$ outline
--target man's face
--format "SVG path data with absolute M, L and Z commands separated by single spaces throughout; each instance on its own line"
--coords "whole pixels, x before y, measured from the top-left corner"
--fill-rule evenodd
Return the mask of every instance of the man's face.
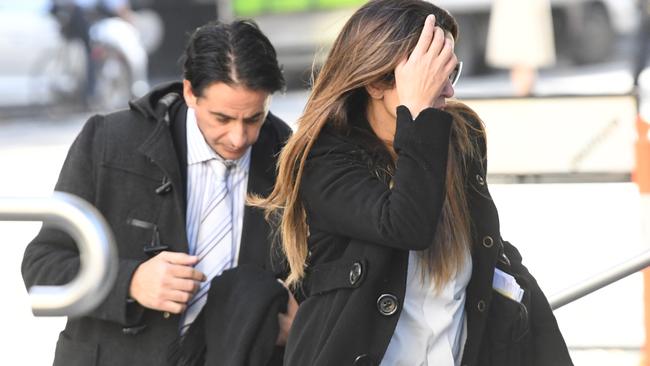
M 212 83 L 204 89 L 201 96 L 194 95 L 189 81 L 184 79 L 184 97 L 187 105 L 195 110 L 198 126 L 206 141 L 218 155 L 227 160 L 234 160 L 239 158 L 246 152 L 247 148 L 256 142 L 261 128 L 267 115 L 271 97 L 269 92 L 252 90 L 239 85 L 231 86 L 221 82 Z

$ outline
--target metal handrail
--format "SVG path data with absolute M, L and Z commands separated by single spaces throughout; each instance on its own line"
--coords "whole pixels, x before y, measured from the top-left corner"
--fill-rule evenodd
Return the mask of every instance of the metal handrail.
M 100 212 L 88 202 L 74 195 L 56 191 L 51 197 L 33 198 L 6 198 L 0 197 L 0 221 L 43 221 L 44 226 L 60 229 L 70 234 L 77 244 L 80 255 L 80 269 L 76 277 L 69 283 L 59 286 L 32 286 L 29 291 L 33 315 L 39 316 L 81 316 L 92 310 L 103 301 L 112 287 L 116 278 L 118 269 L 117 254 L 114 237 L 110 228 Z
M 565 305 L 628 276 L 642 270 L 650 265 L 650 249 L 629 260 L 619 264 L 585 281 L 551 296 L 549 302 L 553 311 Z

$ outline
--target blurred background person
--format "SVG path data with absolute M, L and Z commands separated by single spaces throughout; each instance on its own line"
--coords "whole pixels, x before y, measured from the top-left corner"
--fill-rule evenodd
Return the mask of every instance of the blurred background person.
M 555 49 L 553 31 L 553 24 L 549 0 L 494 0 L 491 11 L 489 24 L 486 51 L 486 62 L 493 67 L 510 69 L 510 76 L 515 95 L 520 96 L 526 96 L 532 93 L 536 81 L 538 68 L 552 66 L 555 62 Z
M 84 46 L 86 58 L 86 79 L 84 91 L 84 103 L 87 107 L 93 100 L 97 82 L 97 65 L 92 55 L 92 49 L 90 29 L 94 21 L 108 17 L 119 17 L 131 23 L 132 15 L 129 0 L 52 0 L 51 11 L 59 23 L 62 36 L 66 39 L 71 40 L 81 40 Z
M 639 9 L 640 19 L 640 24 L 638 29 L 636 42 L 638 46 L 634 55 L 633 74 L 637 83 L 638 83 L 638 78 L 640 74 L 646 66 L 647 62 L 650 37 L 650 0 L 638 0 L 637 5 Z

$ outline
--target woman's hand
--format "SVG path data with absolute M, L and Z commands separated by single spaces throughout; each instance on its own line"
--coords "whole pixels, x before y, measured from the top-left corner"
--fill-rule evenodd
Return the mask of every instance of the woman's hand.
M 426 18 L 421 35 L 412 53 L 401 61 L 395 69 L 396 88 L 400 103 L 408 108 L 415 119 L 422 110 L 434 105 L 446 84 L 450 75 L 457 63 L 457 59 L 453 51 L 454 47 L 453 39 L 446 36 L 442 28 L 435 26 L 435 18 L 432 14 Z

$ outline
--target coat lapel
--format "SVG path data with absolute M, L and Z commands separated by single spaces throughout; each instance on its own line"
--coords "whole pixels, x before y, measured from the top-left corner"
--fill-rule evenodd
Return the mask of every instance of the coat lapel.
M 246 205 L 244 212 L 244 218 L 239 259 L 239 264 L 251 263 L 261 266 L 266 267 L 270 264 L 271 250 L 270 242 L 271 234 L 269 227 L 264 218 L 262 210 Z M 276 151 L 278 142 L 273 140 L 270 131 L 272 127 L 265 125 L 260 132 L 259 140 L 252 146 L 247 193 L 263 196 L 269 195 L 275 182 Z

